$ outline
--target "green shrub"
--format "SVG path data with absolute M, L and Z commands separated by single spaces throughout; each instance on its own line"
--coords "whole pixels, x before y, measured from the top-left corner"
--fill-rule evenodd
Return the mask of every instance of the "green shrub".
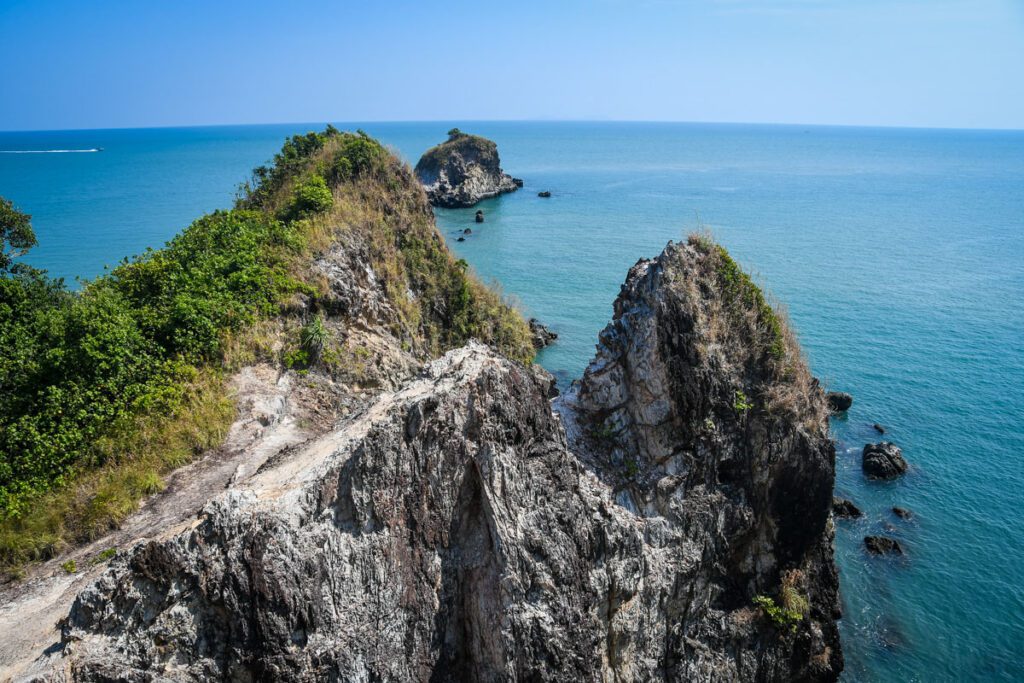
M 77 566 L 76 561 L 72 559 L 65 562 L 61 564 L 61 568 L 68 574 L 72 574 L 77 572 Z
M 330 209 L 333 204 L 333 196 L 323 176 L 313 174 L 297 185 L 294 191 L 292 201 L 283 217 L 287 219 L 297 219 L 324 212 Z
M 93 564 L 100 564 L 108 561 L 116 556 L 118 552 L 116 548 L 107 548 L 99 553 L 93 560 Z
M 787 630 L 791 632 L 795 632 L 799 624 L 804 619 L 804 614 L 797 610 L 777 605 L 771 597 L 763 595 L 758 595 L 753 599 L 753 603 L 756 607 L 760 608 L 763 614 L 772 622 L 774 626 L 780 630 Z
M 743 415 L 754 407 L 754 404 L 748 398 L 744 392 L 740 390 L 735 390 L 734 409 L 739 415 Z
M 329 340 L 329 336 L 322 316 L 318 314 L 313 317 L 302 329 L 300 335 L 300 339 L 303 350 L 308 354 L 308 358 L 310 362 L 316 362 L 322 354 Z

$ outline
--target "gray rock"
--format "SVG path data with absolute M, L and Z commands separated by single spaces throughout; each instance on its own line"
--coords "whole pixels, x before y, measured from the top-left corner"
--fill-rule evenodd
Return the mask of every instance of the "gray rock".
M 532 337 L 533 346 L 538 350 L 546 347 L 553 343 L 558 337 L 557 333 L 551 331 L 544 325 L 535 318 L 530 318 L 528 323 Z
M 478 223 L 483 223 L 485 219 L 484 214 L 482 210 L 478 210 L 475 215 L 475 222 Z
M 864 543 L 866 549 L 870 554 L 877 555 L 885 555 L 887 554 L 900 555 L 904 554 L 902 547 L 899 542 L 892 538 L 884 536 L 865 536 Z
M 893 479 L 907 472 L 908 466 L 902 455 L 900 448 L 889 442 L 880 442 L 878 443 L 865 445 L 862 454 L 862 469 L 869 478 L 876 479 Z
M 832 506 L 833 515 L 838 518 L 859 518 L 863 516 L 862 511 L 850 500 L 838 497 L 833 497 Z
M 496 144 L 490 140 L 453 129 L 447 141 L 427 151 L 415 166 L 415 174 L 425 190 L 431 205 L 451 208 L 470 207 L 483 199 L 514 191 L 522 186 L 522 181 L 511 177 L 502 171 Z M 482 222 L 482 215 L 478 214 L 477 222 Z
M 841 392 L 828 392 L 827 398 L 830 409 L 834 412 L 842 412 L 846 411 L 852 406 L 853 398 L 849 393 Z
M 688 246 L 670 245 L 661 256 L 633 267 L 582 382 L 552 403 L 552 375 L 505 359 L 477 342 L 450 352 L 395 390 L 382 392 L 363 410 L 318 436 L 280 453 L 205 506 L 199 519 L 119 553 L 101 577 L 78 595 L 63 626 L 61 645 L 42 656 L 56 680 L 500 681 L 694 680 L 835 681 L 843 666 L 837 627 L 839 606 L 830 517 L 835 455 L 823 392 L 811 384 L 785 387 L 757 348 L 747 348 L 751 331 L 728 315 L 709 255 Z M 810 608 L 794 632 L 777 630 L 752 607 L 754 596 L 778 594 L 783 583 L 806 598 Z M 755 407 L 737 411 L 736 392 L 741 388 Z
M 538 193 L 538 197 L 545 198 L 550 198 L 552 195 L 550 191 L 542 191 Z
M 890 508 L 894 515 L 904 520 L 909 520 L 913 518 L 913 513 L 909 510 L 905 508 L 897 506 Z

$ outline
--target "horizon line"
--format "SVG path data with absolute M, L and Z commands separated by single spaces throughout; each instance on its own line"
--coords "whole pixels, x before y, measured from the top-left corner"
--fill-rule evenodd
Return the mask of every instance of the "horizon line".
M 277 121 L 254 123 L 213 123 L 68 128 L 32 128 L 0 130 L 0 134 L 21 133 L 48 133 L 183 129 L 314 125 L 341 124 L 423 124 L 436 123 L 441 124 L 462 123 L 531 123 L 656 124 L 718 125 L 820 128 L 840 128 L 896 130 L 960 131 L 989 132 L 1024 132 L 1024 128 L 998 127 L 968 127 L 917 125 L 891 125 L 836 123 L 804 123 L 749 121 L 710 121 L 663 119 L 627 119 L 521 118 L 517 119 L 404 119 L 296 121 Z

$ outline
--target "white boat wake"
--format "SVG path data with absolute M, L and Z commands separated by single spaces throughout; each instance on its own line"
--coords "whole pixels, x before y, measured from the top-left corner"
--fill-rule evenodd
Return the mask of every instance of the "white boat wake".
M 102 148 L 93 148 L 89 149 L 66 149 L 44 150 L 0 150 L 0 154 L 36 154 L 59 153 L 94 153 L 103 151 Z

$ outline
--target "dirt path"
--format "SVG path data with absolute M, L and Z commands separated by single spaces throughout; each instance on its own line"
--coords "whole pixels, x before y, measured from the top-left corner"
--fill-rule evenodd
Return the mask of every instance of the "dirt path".
M 60 637 L 58 622 L 66 616 L 77 593 L 104 570 L 104 563 L 95 561 L 108 548 L 124 549 L 141 541 L 169 537 L 195 523 L 199 512 L 208 501 L 233 484 L 248 479 L 270 458 L 313 437 L 301 410 L 291 403 L 291 379 L 268 366 L 258 366 L 243 369 L 232 381 L 238 400 L 239 414 L 223 446 L 169 475 L 167 489 L 143 502 L 140 508 L 118 529 L 85 546 L 72 549 L 49 561 L 31 568 L 26 579 L 0 589 L 0 682 L 19 677 L 38 655 L 58 642 Z M 79 569 L 75 574 L 66 573 L 60 566 L 72 559 Z

